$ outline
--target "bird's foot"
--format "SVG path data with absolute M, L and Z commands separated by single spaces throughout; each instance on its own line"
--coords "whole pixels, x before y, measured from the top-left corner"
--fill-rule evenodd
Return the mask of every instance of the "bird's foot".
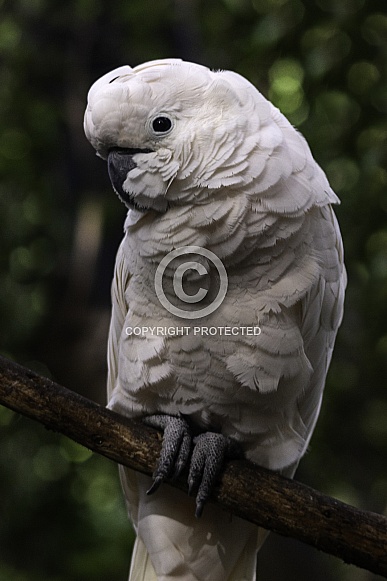
M 166 479 L 176 479 L 188 463 L 193 441 L 194 445 L 189 471 L 188 482 L 190 495 L 196 493 L 196 517 L 200 517 L 204 507 L 210 496 L 223 466 L 226 458 L 242 457 L 241 449 L 235 441 L 218 433 L 212 432 L 205 432 L 193 438 L 191 434 L 192 430 L 186 420 L 180 417 L 158 414 L 144 418 L 143 423 L 164 431 L 161 452 L 156 469 L 153 474 L 153 482 L 147 493 L 149 495 L 155 492 Z
M 174 479 L 178 477 L 187 463 L 190 454 L 192 441 L 191 432 L 187 422 L 183 418 L 172 416 L 159 414 L 144 418 L 144 423 L 155 428 L 160 429 L 164 432 L 161 452 L 156 469 L 153 474 L 153 482 L 146 494 L 151 494 L 155 492 L 163 481 L 168 478 Z
M 193 451 L 188 478 L 189 490 L 190 495 L 196 491 L 196 507 L 195 516 L 199 518 L 201 516 L 205 504 L 209 498 L 224 464 L 225 458 L 236 458 L 242 455 L 241 449 L 235 441 L 218 433 L 210 432 L 206 432 L 201 434 L 194 439 L 195 446 Z

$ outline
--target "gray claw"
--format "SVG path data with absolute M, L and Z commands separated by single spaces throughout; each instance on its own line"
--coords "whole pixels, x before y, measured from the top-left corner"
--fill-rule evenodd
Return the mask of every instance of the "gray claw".
M 187 463 L 190 453 L 192 440 L 189 427 L 187 423 L 184 419 L 172 416 L 159 414 L 147 417 L 143 420 L 146 424 L 164 431 L 162 448 L 157 467 L 153 474 L 154 482 L 146 494 L 151 494 L 155 492 L 163 481 L 168 478 L 174 479 L 178 477 Z
M 164 480 L 162 476 L 156 476 L 155 478 L 153 474 L 154 479 L 152 484 L 150 488 L 147 490 L 146 494 L 149 495 L 150 495 L 157 491 L 157 490 L 163 481 Z
M 196 508 L 195 515 L 198 519 L 202 514 L 204 506 L 210 496 L 227 456 L 240 456 L 240 450 L 235 442 L 218 433 L 209 432 L 199 435 L 194 441 L 195 445 L 192 456 L 188 479 L 189 493 L 191 496 L 197 489 L 196 500 Z

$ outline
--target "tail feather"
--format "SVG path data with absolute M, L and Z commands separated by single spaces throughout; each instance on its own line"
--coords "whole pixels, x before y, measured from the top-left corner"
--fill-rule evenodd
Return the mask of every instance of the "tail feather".
M 261 529 L 210 504 L 206 506 L 202 517 L 198 520 L 194 515 L 195 501 L 184 493 L 166 485 L 152 496 L 147 496 L 146 491 L 150 485 L 150 478 L 126 470 L 127 482 L 132 490 L 135 481 L 138 500 L 135 525 L 138 534 L 133 554 L 129 581 L 256 581 L 256 552 L 266 536 L 266 532 Z
M 129 581 L 158 581 L 148 553 L 145 546 L 139 537 L 137 537 L 135 543 L 133 550 L 130 570 L 129 577 Z

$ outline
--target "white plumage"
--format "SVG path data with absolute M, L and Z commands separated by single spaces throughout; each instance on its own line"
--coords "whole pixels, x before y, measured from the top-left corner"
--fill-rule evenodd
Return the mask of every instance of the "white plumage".
M 202 431 L 218 431 L 240 443 L 246 457 L 263 466 L 292 476 L 308 445 L 319 412 L 325 380 L 342 314 L 346 279 L 340 233 L 331 204 L 339 202 L 322 170 L 313 159 L 306 141 L 274 107 L 244 78 L 230 71 L 213 72 L 202 66 L 173 59 L 149 62 L 134 68 L 123 66 L 100 78 L 90 89 L 85 117 L 85 134 L 103 159 L 117 148 L 130 152 L 132 162 L 124 176 L 121 195 L 130 208 L 125 226 L 125 236 L 118 252 L 112 291 L 113 307 L 108 349 L 109 374 L 108 381 L 109 406 L 128 417 L 143 417 L 158 413 L 187 416 Z M 250 581 L 255 578 L 255 553 L 265 535 L 255 527 L 208 504 L 201 519 L 194 518 L 195 500 L 165 485 L 153 496 L 146 495 L 151 479 L 124 469 L 120 470 L 129 512 L 138 535 L 130 576 L 130 581 Z M 228 290 L 222 305 L 203 321 L 182 320 L 167 311 L 157 299 L 154 283 L 156 269 L 163 257 L 176 248 L 195 245 L 210 250 L 222 260 L 228 274 Z M 216 327 L 260 326 L 261 335 L 212 336 L 203 334 L 166 335 L 149 332 L 141 335 L 127 334 L 127 327 L 191 327 L 200 324 Z M 164 118 L 164 131 L 156 131 L 157 121 Z M 166 274 L 166 284 L 171 283 L 172 273 Z

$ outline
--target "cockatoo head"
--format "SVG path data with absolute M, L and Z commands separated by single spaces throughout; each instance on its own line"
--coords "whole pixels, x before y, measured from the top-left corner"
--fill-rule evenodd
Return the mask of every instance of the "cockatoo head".
M 86 136 L 101 157 L 107 160 L 109 175 L 114 189 L 127 206 L 142 211 L 153 210 L 164 213 L 171 205 L 204 204 L 221 190 L 230 189 L 252 179 L 248 160 L 252 151 L 265 148 L 259 133 L 260 126 L 270 117 L 270 104 L 246 79 L 229 71 L 213 72 L 203 66 L 174 59 L 147 62 L 134 68 L 123 66 L 105 75 L 94 83 L 89 92 L 84 124 Z M 276 139 L 271 133 L 271 150 Z

